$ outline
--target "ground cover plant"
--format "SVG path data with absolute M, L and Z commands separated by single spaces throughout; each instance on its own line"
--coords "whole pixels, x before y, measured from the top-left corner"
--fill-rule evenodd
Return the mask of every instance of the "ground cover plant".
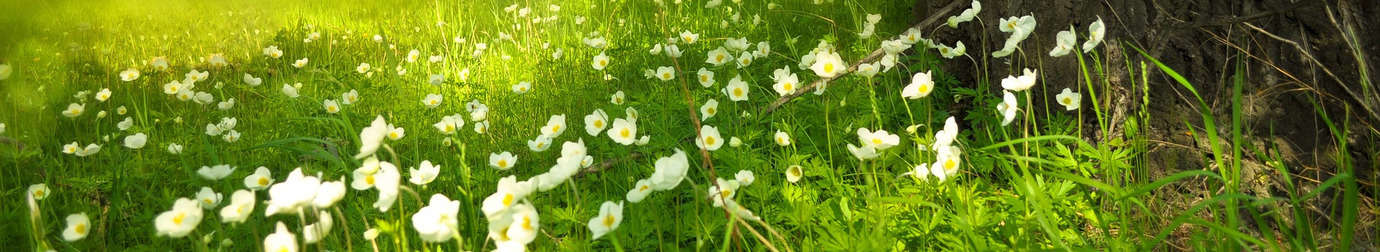
M 15 250 L 53 251 L 567 251 L 731 250 L 735 251 L 1130 250 L 1363 250 L 1375 248 L 1374 128 L 1366 116 L 1376 97 L 1361 42 L 1354 42 L 1356 80 L 1357 106 L 1330 104 L 1337 96 L 1312 95 L 1310 113 L 1326 122 L 1322 127 L 1334 170 L 1324 179 L 1301 176 L 1277 146 L 1252 141 L 1257 129 L 1246 122 L 1251 69 L 1264 68 L 1242 48 L 1220 79 L 1189 78 L 1144 49 L 1145 43 L 1114 35 L 1119 17 L 1086 15 L 1071 23 L 1045 23 L 1033 10 L 998 14 L 982 1 L 945 1 L 930 9 L 915 1 L 792 0 L 500 1 L 385 1 L 74 1 L 4 4 L 0 43 L 0 177 L 0 240 Z M 1189 142 L 1167 142 L 1154 135 L 1150 104 L 1171 99 L 1174 92 L 1187 104 Z M 1204 166 L 1165 171 L 1146 156 L 1168 144 L 1195 147 Z M 1259 179 L 1278 179 L 1278 195 L 1252 190 Z M 1174 209 L 1166 194 L 1196 195 L 1195 201 Z M 1046 73 L 1057 64 L 1077 70 L 1071 77 Z M 1185 182 L 1208 188 L 1190 192 L 1167 190 Z M 955 39 L 942 33 L 982 34 L 976 39 Z M 1225 92 L 1230 100 L 1218 100 L 1202 87 Z

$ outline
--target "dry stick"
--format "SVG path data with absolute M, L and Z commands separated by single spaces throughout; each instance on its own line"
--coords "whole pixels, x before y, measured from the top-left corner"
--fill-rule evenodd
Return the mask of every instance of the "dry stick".
M 776 252 L 780 251 L 769 241 L 757 231 L 750 227 L 752 226 L 741 218 L 735 217 L 731 217 L 738 223 L 745 227 L 752 234 L 760 241 L 771 251 Z
M 846 75 L 855 71 L 858 66 L 862 64 L 874 62 L 884 55 L 884 49 L 878 48 L 862 59 L 849 65 L 845 72 L 834 77 L 819 79 L 793 93 L 783 96 L 779 98 L 760 111 L 759 117 L 769 114 L 791 100 L 802 95 L 811 90 L 830 81 Z M 912 28 L 921 28 L 930 26 L 939 21 L 941 17 L 946 17 L 947 13 L 952 11 L 965 1 L 958 0 L 954 0 L 944 7 L 932 13 L 929 17 L 918 23 L 912 26 Z

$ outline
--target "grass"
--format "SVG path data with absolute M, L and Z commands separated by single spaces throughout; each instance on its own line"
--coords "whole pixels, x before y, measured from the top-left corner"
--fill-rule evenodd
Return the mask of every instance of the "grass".
M 975 83 L 964 83 L 942 67 L 950 61 L 922 43 L 901 55 L 895 68 L 868 78 L 847 74 L 828 82 L 825 94 L 796 96 L 773 112 L 763 109 L 780 102 L 770 72 L 786 66 L 806 84 L 820 78 L 797 65 L 823 39 L 848 63 L 857 62 L 913 25 L 912 1 L 793 1 L 726 1 L 719 8 L 704 8 L 705 1 L 522 1 L 514 5 L 532 11 L 524 17 L 509 2 L 159 1 L 155 4 L 123 1 L 44 2 L 28 6 L 9 3 L 0 30 L 0 62 L 13 67 L 13 76 L 0 81 L 1 164 L 4 199 L 22 199 L 32 184 L 46 184 L 53 194 L 31 204 L 0 204 L 0 229 L 0 240 L 24 250 L 266 250 L 264 239 L 282 222 L 298 236 L 317 214 L 263 216 L 269 193 L 257 192 L 255 213 L 243 224 L 223 224 L 218 213 L 255 167 L 267 167 L 279 183 L 296 167 L 325 181 L 354 180 L 361 131 L 378 115 L 407 131 L 401 140 L 386 140 L 377 158 L 398 165 L 404 176 L 398 201 L 387 212 L 375 209 L 376 190 L 347 190 L 343 200 L 326 209 L 336 223 L 321 242 L 301 247 L 305 250 L 492 250 L 498 248 L 481 208 L 501 177 L 533 178 L 556 166 L 559 150 L 532 151 L 525 147 L 551 115 L 564 114 L 569 129 L 550 144 L 583 141 L 599 170 L 585 171 L 552 190 L 526 198 L 541 218 L 531 250 L 644 250 L 865 251 L 1102 249 L 1303 250 L 1322 248 L 1348 250 L 1352 245 L 1360 195 L 1346 140 L 1350 111 L 1337 124 L 1316 104 L 1337 144 L 1338 174 L 1314 187 L 1298 185 L 1276 147 L 1248 145 L 1242 100 L 1248 63 L 1237 61 L 1233 77 L 1230 137 L 1219 136 L 1217 117 L 1191 81 L 1136 46 L 1110 38 L 1090 54 L 1075 49 L 1080 81 L 1069 86 L 1090 98 L 1078 110 L 1066 112 L 1043 95 L 1059 86 L 1043 77 L 1030 91 L 1017 92 L 1021 114 L 1009 127 L 993 108 L 1001 101 L 999 76 L 1046 64 L 1040 39 L 1053 34 L 1034 34 L 1004 67 L 989 61 L 993 43 L 971 41 L 967 62 L 982 66 Z M 1149 104 L 1168 98 L 1151 95 L 1151 81 L 1170 80 L 1194 96 L 1203 132 L 1212 154 L 1207 166 L 1153 178 L 1148 170 Z M 683 185 L 625 204 L 620 227 L 596 240 L 587 225 L 605 201 L 619 202 L 674 149 L 686 150 L 690 168 Z M 155 218 L 179 198 L 193 198 L 203 186 L 226 196 L 187 237 L 156 236 Z M 459 201 L 454 236 L 444 243 L 423 242 L 412 219 L 435 193 Z M 636 109 L 638 133 L 652 136 L 646 145 L 624 145 L 584 133 L 583 117 L 598 108 L 619 119 L 630 108 Z M 961 166 L 947 181 L 904 175 L 941 158 L 931 147 L 948 117 L 957 119 Z M 1133 120 L 1112 120 L 1109 62 L 1123 62 L 1142 96 Z M 744 67 L 705 64 L 706 53 L 738 37 L 769 44 L 772 52 Z M 194 68 L 211 74 L 194 89 L 237 102 L 231 110 L 180 100 L 159 91 Z M 1286 197 L 1264 197 L 1241 191 L 1243 161 L 1262 160 L 1285 181 Z M 1157 213 L 1166 185 L 1202 180 L 1223 189 L 1179 212 Z M 873 159 L 856 159 L 844 146 L 858 143 L 857 128 L 892 131 L 899 143 Z M 464 105 L 472 100 L 488 105 L 488 131 L 478 134 L 471 119 L 454 135 L 444 135 L 431 125 L 451 114 L 469 115 Z M 709 190 L 748 170 L 756 180 L 738 188 L 733 199 L 753 216 L 711 206 Z M 934 72 L 934 92 L 913 101 L 897 96 L 916 72 Z M 91 216 L 90 233 L 78 241 L 63 241 L 64 217 L 76 212 Z M 680 45 L 681 59 L 646 52 L 687 30 L 699 33 L 699 42 Z M 408 169 L 425 160 L 441 165 L 440 176 L 424 186 L 407 183 Z M 717 127 L 728 144 L 712 152 L 694 147 L 701 124 Z M 231 142 L 204 134 L 205 125 L 236 117 L 241 139 Z M 736 75 L 749 84 L 749 100 L 735 103 L 719 90 Z M 489 168 L 488 153 L 511 151 L 520 158 L 512 171 Z M 362 100 L 329 114 L 321 103 L 356 89 Z M 205 180 L 197 175 L 198 168 L 220 164 L 239 167 L 223 180 Z M 101 144 L 101 152 L 85 158 L 59 152 L 69 142 Z M 643 70 L 672 65 L 678 74 L 671 82 L 644 77 Z M 1341 205 L 1336 214 L 1306 211 L 1319 196 Z M 715 72 L 716 85 L 700 88 L 694 72 L 702 66 Z M 136 132 L 150 135 L 144 148 L 125 148 L 122 139 Z M 860 38 L 868 14 L 881 14 L 874 37 Z M 717 115 L 701 121 L 700 106 L 710 98 L 720 102 Z M 60 115 L 69 103 L 86 103 L 86 113 L 72 119 Z M 1108 45 L 1140 52 L 1111 59 L 1099 51 Z M 592 70 L 591 59 L 602 52 L 613 59 L 607 69 Z M 420 102 L 430 93 L 444 96 L 442 105 L 429 109 Z M 147 62 L 158 55 L 170 60 L 170 70 L 156 70 Z M 300 97 L 288 98 L 279 87 L 301 82 Z M 773 141 L 775 131 L 788 132 L 793 143 L 781 147 Z M 595 50 L 581 40 L 605 37 L 610 46 Z M 286 54 L 278 60 L 262 55 L 267 46 L 276 46 Z M 129 67 L 143 74 L 129 83 L 117 75 Z M 114 93 L 110 101 L 95 101 L 92 95 L 105 87 Z M 1317 226 L 1304 220 L 1335 217 L 1341 222 Z M 530 81 L 532 91 L 518 95 L 510 86 Z M 230 65 L 212 66 L 209 56 L 222 53 Z M 991 29 L 980 19 L 962 25 L 963 29 Z M 263 78 L 259 87 L 243 83 L 244 73 Z M 791 166 L 803 167 L 799 181 L 789 181 Z M 627 103 L 612 104 L 610 95 L 624 91 Z M 166 152 L 169 143 L 185 146 L 180 155 Z M 445 76 L 442 84 L 428 84 L 431 73 Z M 129 130 L 115 126 L 127 116 L 134 122 Z M 406 60 L 413 48 L 422 53 L 414 63 Z M 310 59 L 304 68 L 290 65 L 300 58 Z M 366 239 L 366 229 L 379 232 L 377 239 Z M 357 72 L 360 63 L 370 63 L 371 71 Z M 1178 235 L 1180 228 L 1206 232 Z

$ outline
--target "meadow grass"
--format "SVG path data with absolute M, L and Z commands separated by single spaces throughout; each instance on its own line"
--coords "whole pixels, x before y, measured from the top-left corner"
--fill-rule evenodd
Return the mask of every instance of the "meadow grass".
M 324 209 L 336 223 L 318 244 L 300 244 L 302 250 L 502 250 L 483 210 L 500 179 L 511 175 L 520 180 L 543 176 L 567 154 L 553 146 L 541 152 L 527 148 L 551 115 L 564 114 L 568 130 L 548 143 L 581 142 L 594 161 L 563 185 L 523 198 L 541 217 L 534 242 L 520 246 L 536 250 L 712 250 L 829 251 L 1016 250 L 1090 248 L 1113 250 L 1185 249 L 1164 247 L 1168 235 L 1182 226 L 1207 231 L 1190 236 L 1197 249 L 1300 250 L 1320 246 L 1312 225 L 1294 220 L 1315 217 L 1301 203 L 1340 182 L 1345 206 L 1356 206 L 1356 183 L 1345 155 L 1339 175 L 1306 193 L 1290 185 L 1287 198 L 1263 198 L 1239 192 L 1241 159 L 1248 155 L 1268 159 L 1272 150 L 1243 147 L 1241 111 L 1243 64 L 1238 64 L 1229 137 L 1218 136 L 1215 118 L 1189 81 L 1144 52 L 1117 59 L 1073 49 L 1082 77 L 1071 87 L 1091 102 L 1071 112 L 1043 97 L 1046 80 L 1015 96 L 1019 114 L 1009 126 L 1000 111 L 1004 81 L 990 78 L 1039 67 L 1048 44 L 1027 42 L 1009 58 L 993 59 L 989 41 L 969 41 L 968 54 L 950 59 L 922 42 L 896 56 L 896 67 L 867 77 L 846 73 L 826 84 L 823 95 L 807 94 L 785 101 L 778 111 L 764 110 L 778 98 L 772 71 L 783 67 L 800 76 L 799 87 L 822 78 L 799 62 L 825 40 L 848 64 L 860 63 L 885 40 L 901 40 L 914 23 L 913 1 L 725 1 L 713 9 L 704 1 L 427 1 L 210 1 L 80 1 L 6 5 L 0 61 L 14 69 L 0 87 L 4 165 L 5 202 L 18 202 L 33 184 L 45 184 L 52 194 L 30 204 L 0 204 L 0 239 L 28 250 L 250 251 L 271 249 L 265 240 L 281 222 L 299 236 L 318 214 L 264 216 L 270 193 L 255 191 L 256 208 L 245 223 L 222 223 L 221 210 L 256 167 L 267 167 L 279 183 L 295 168 L 326 181 L 354 182 L 364 161 L 354 157 L 375 117 L 407 130 L 400 140 L 387 140 L 375 156 L 403 171 L 398 201 L 386 212 L 374 207 L 377 191 L 348 189 L 342 201 Z M 1158 179 L 1145 174 L 1146 130 L 1149 126 L 1150 81 L 1165 75 L 1196 96 L 1215 168 L 1189 169 Z M 664 169 L 658 160 L 682 149 L 689 156 L 684 184 L 623 205 L 617 228 L 597 239 L 587 222 L 601 218 L 601 202 L 624 202 L 639 180 Z M 225 196 L 185 238 L 160 235 L 154 220 L 179 198 L 194 198 L 203 186 Z M 1139 115 L 1119 126 L 1109 117 L 1107 61 L 1124 61 L 1141 96 Z M 648 143 L 628 145 L 584 133 L 584 116 L 598 109 L 622 119 L 626 108 L 636 108 L 637 135 L 651 136 Z M 1181 212 L 1155 213 L 1157 189 L 1187 179 L 1204 179 L 1227 189 Z M 415 219 L 436 193 L 458 202 L 452 236 L 444 242 L 424 242 Z M 770 52 L 744 67 L 707 65 L 705 54 L 737 38 L 770 44 Z M 233 109 L 179 100 L 161 90 L 191 70 L 209 71 L 209 78 L 195 83 L 219 102 L 235 98 Z M 468 115 L 471 100 L 487 105 L 486 132 L 476 132 L 470 118 L 451 136 L 432 125 L 451 114 Z M 844 146 L 870 145 L 857 129 L 887 130 L 897 143 L 871 158 L 859 158 Z M 92 217 L 88 236 L 64 242 L 65 217 L 76 212 Z M 932 72 L 932 91 L 918 100 L 899 96 L 918 72 Z M 435 180 L 422 186 L 407 182 L 410 169 L 425 160 L 443 167 Z M 964 83 L 941 66 L 960 59 L 981 67 L 977 83 Z M 697 43 L 677 42 L 684 55 L 675 59 L 647 50 L 677 40 L 683 30 L 699 34 Z M 240 138 L 233 142 L 203 133 L 224 118 L 236 118 Z M 725 144 L 713 151 L 696 148 L 701 124 L 717 127 Z M 961 161 L 946 179 L 914 173 L 951 157 Z M 721 90 L 736 75 L 749 85 L 747 101 L 733 101 Z M 357 89 L 360 100 L 329 114 L 321 102 Z M 490 168 L 488 154 L 508 151 L 520 157 L 512 170 Z M 238 168 L 223 180 L 202 179 L 197 170 L 224 163 Z M 66 143 L 101 144 L 101 151 L 85 157 L 62 153 Z M 717 208 L 710 199 L 730 183 L 735 186 L 732 207 Z M 643 74 L 659 67 L 676 68 L 674 80 L 664 81 Z M 1347 124 L 1327 122 L 1343 154 Z M 143 148 L 124 148 L 124 139 L 137 132 L 149 135 Z M 714 72 L 715 85 L 701 88 L 695 70 L 704 67 Z M 717 114 L 701 122 L 699 107 L 711 99 L 719 102 Z M 959 27 L 985 31 L 1003 24 L 976 19 Z M 68 103 L 85 103 L 85 112 L 73 119 L 62 115 Z M 880 14 L 873 37 L 862 38 L 869 14 Z M 591 60 L 602 53 L 611 57 L 607 69 L 592 69 Z M 1242 218 L 1276 223 L 1279 230 L 1237 223 Z M 422 101 L 429 93 L 442 95 L 441 105 L 430 109 Z M 934 146 L 947 133 L 957 154 Z M 149 60 L 165 56 L 171 68 L 156 71 Z M 301 83 L 296 99 L 285 95 L 280 86 Z M 1354 207 L 1341 213 L 1344 231 L 1357 214 Z M 141 76 L 132 81 L 120 80 L 125 69 L 138 69 Z M 583 39 L 606 38 L 606 48 L 591 48 Z M 1095 140 L 1083 137 L 1116 130 L 1125 134 Z M 1352 233 L 1337 233 L 1340 249 L 1348 248 Z M 270 45 L 284 51 L 281 59 L 263 55 Z M 106 87 L 114 95 L 99 102 L 92 95 Z M 789 133 L 791 144 L 776 144 L 777 131 Z M 245 84 L 243 74 L 263 78 L 260 86 Z M 530 82 L 530 92 L 515 93 L 511 85 Z M 1102 46 L 1136 47 L 1109 37 Z M 229 65 L 214 66 L 212 54 L 222 54 Z M 1098 128 L 1083 128 L 1084 116 L 1093 116 Z M 1273 162 L 1281 177 L 1291 177 L 1282 162 Z M 626 103 L 611 103 L 611 94 L 622 91 Z M 956 133 L 943 129 L 950 119 L 959 122 Z M 167 151 L 169 143 L 184 146 L 179 155 Z M 919 30 L 951 29 L 940 22 Z M 127 117 L 134 122 L 127 130 L 116 126 Z M 433 73 L 445 77 L 440 84 L 429 83 Z M 406 60 L 413 49 L 421 53 L 414 63 Z M 303 68 L 291 65 L 301 58 L 309 59 Z M 754 180 L 734 176 L 748 170 Z

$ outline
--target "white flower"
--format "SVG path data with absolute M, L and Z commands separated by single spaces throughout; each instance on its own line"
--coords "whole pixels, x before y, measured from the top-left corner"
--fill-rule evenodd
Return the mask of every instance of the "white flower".
M 726 180 L 722 178 L 717 178 L 716 183 L 709 187 L 707 194 L 709 197 L 712 204 L 716 207 L 722 207 L 726 202 L 732 200 L 740 186 L 739 182 L 735 180 Z
M 170 154 L 179 154 L 183 151 L 183 146 L 179 144 L 173 143 L 168 145 L 167 150 Z
M 658 67 L 655 73 L 655 77 L 663 81 L 668 81 L 674 79 L 675 75 L 675 68 L 668 66 L 661 66 L 663 67 Z
M 718 103 L 716 99 L 710 98 L 700 107 L 701 122 L 708 119 L 711 118 L 717 114 L 718 110 Z
M 233 130 L 229 130 L 229 131 L 222 135 L 223 140 L 227 142 L 236 142 L 239 138 L 240 135 L 238 131 Z
M 1096 21 L 1089 25 L 1089 39 L 1083 45 L 1083 52 L 1086 53 L 1097 47 L 1103 40 L 1105 36 L 1105 26 L 1099 15 Z
M 441 95 L 437 94 L 429 94 L 423 99 L 422 103 L 428 108 L 435 108 L 441 104 L 443 99 Z
M 439 174 L 441 166 L 432 164 L 429 160 L 425 160 L 420 163 L 418 168 L 409 168 L 410 174 L 409 182 L 418 185 L 424 185 L 433 181 Z
M 746 82 L 741 80 L 740 76 L 736 76 L 731 79 L 723 90 L 724 93 L 728 96 L 731 101 L 747 101 L 750 90 Z
M 334 100 L 330 99 L 327 99 L 323 101 L 323 106 L 326 112 L 332 114 L 338 113 L 340 111 L 340 107 L 338 103 Z
M 803 167 L 799 165 L 791 165 L 786 169 L 785 174 L 787 181 L 791 183 L 795 183 L 799 181 L 803 176 Z
M 117 128 L 122 131 L 123 131 L 127 130 L 133 126 L 133 122 L 132 118 L 128 117 L 126 117 L 126 118 L 118 123 L 117 124 Z
M 630 202 L 636 203 L 641 201 L 653 191 L 650 180 L 648 179 L 641 179 L 636 182 L 633 189 L 629 190 L 629 191 L 626 195 L 626 199 Z
M 684 43 L 689 44 L 694 44 L 698 39 L 699 35 L 691 32 L 687 30 L 681 32 L 679 37 Z
M 937 155 L 937 161 L 930 166 L 930 174 L 935 176 L 942 182 L 957 174 L 957 170 L 960 166 L 961 160 L 959 156 L 959 152 L 957 147 L 952 147 L 946 148 L 940 150 Z
M 667 56 L 673 58 L 677 58 L 681 57 L 683 53 L 676 44 L 669 44 L 664 47 L 664 50 Z
M 428 205 L 418 210 L 418 212 L 412 215 L 411 220 L 413 226 L 423 241 L 430 242 L 444 242 L 449 240 L 456 235 L 458 227 L 458 215 L 460 202 L 448 198 L 441 194 L 433 194 L 430 199 Z
M 902 89 L 901 94 L 902 98 L 915 99 L 922 98 L 928 96 L 933 91 L 934 85 L 930 71 L 925 72 L 917 72 L 912 78 L 911 83 Z
M 752 63 L 753 58 L 753 54 L 750 52 L 746 52 L 745 50 L 740 56 L 736 58 L 737 68 L 741 69 L 748 66 Z
M 1001 81 L 1001 84 L 1004 89 L 1014 92 L 1024 91 L 1036 84 L 1037 73 L 1033 70 L 1026 68 L 1021 76 L 1008 76 Z
M 216 107 L 220 110 L 228 110 L 233 108 L 235 104 L 235 100 L 234 98 L 230 98 L 219 102 Z
M 601 204 L 599 214 L 595 217 L 589 220 L 587 225 L 592 234 L 591 240 L 596 239 L 618 228 L 623 219 L 622 211 L 623 207 L 622 203 L 615 203 L 611 201 L 606 201 Z
M 822 78 L 832 78 L 841 74 L 847 71 L 847 65 L 836 52 L 828 51 L 826 50 L 816 53 L 815 60 L 810 69 L 818 76 Z
M 482 203 L 481 209 L 485 215 L 491 220 L 498 218 L 517 203 L 523 199 L 535 189 L 531 181 L 526 181 L 518 182 L 513 174 L 499 180 L 496 192 L 486 197 Z
M 795 73 L 791 73 L 788 66 L 775 70 L 773 78 L 776 82 L 773 86 L 774 90 L 781 96 L 784 96 L 795 93 L 800 84 L 799 78 Z
M 379 162 L 377 173 L 362 177 L 367 180 L 372 180 L 372 187 L 378 190 L 379 195 L 378 199 L 373 206 L 383 212 L 387 212 L 397 199 L 399 193 L 398 189 L 401 176 L 398 171 L 396 166 L 387 162 Z M 359 180 L 362 176 L 356 175 L 355 181 Z M 358 190 L 363 190 L 353 184 L 351 185 Z M 355 171 L 358 175 L 358 170 Z
M 608 135 L 614 142 L 624 145 L 629 145 L 635 143 L 637 136 L 637 126 L 631 121 L 621 118 L 614 119 L 614 121 Z
M 415 49 L 411 49 L 406 56 L 406 61 L 410 63 L 416 61 L 420 56 L 420 51 Z
M 170 210 L 160 213 L 155 219 L 155 226 L 158 236 L 166 236 L 176 238 L 184 237 L 193 231 L 201 221 L 203 216 L 202 210 L 198 205 L 197 201 L 186 198 L 178 198 L 175 202 L 174 206 Z
M 112 94 L 111 90 L 107 88 L 103 88 L 101 91 L 97 92 L 97 93 L 95 97 L 98 101 L 104 102 L 111 98 Z
M 696 141 L 696 145 L 701 148 L 706 150 L 713 151 L 719 149 L 723 145 L 723 141 L 719 133 L 718 129 L 712 126 L 706 125 L 702 125 L 700 132 L 700 138 Z
M 721 66 L 729 62 L 733 61 L 733 56 L 725 49 L 722 47 L 720 47 L 715 49 L 708 52 L 707 57 L 705 63 L 711 64 L 715 66 Z
M 293 85 L 284 84 L 281 90 L 283 94 L 290 98 L 295 98 L 299 97 L 298 89 L 299 89 L 301 85 L 300 83 L 295 83 L 297 84 Z
M 361 73 L 359 74 L 364 74 L 370 71 L 372 69 L 371 68 L 370 64 L 366 63 L 360 63 L 356 68 L 356 72 Z
M 966 48 L 962 41 L 958 41 L 954 47 L 949 47 L 945 45 L 940 45 L 939 49 L 941 56 L 947 59 L 951 59 L 956 57 L 961 56 L 966 54 Z
M 566 129 L 566 122 L 564 113 L 557 115 L 552 115 L 549 119 L 545 126 L 540 129 L 542 135 L 550 136 L 550 138 L 555 138 L 560 136 Z
M 89 217 L 84 213 L 70 214 L 66 218 L 66 225 L 67 225 L 62 234 L 64 240 L 69 242 L 79 240 L 85 238 L 89 232 L 90 226 Z
M 782 146 L 788 146 L 792 143 L 791 138 L 787 132 L 781 131 L 778 130 L 774 135 L 774 140 L 777 145 Z
M 1060 105 L 1063 105 L 1068 111 L 1077 110 L 1080 106 L 1081 94 L 1072 92 L 1069 88 L 1064 88 L 1061 93 L 1056 95 L 1056 99 Z
M 202 208 L 207 209 L 212 209 L 219 204 L 222 198 L 222 194 L 215 192 L 209 187 L 202 187 L 200 191 L 197 194 L 197 198 L 199 203 Z
M 61 114 L 69 118 L 74 118 L 81 115 L 85 110 L 85 104 L 71 103 Z
M 1074 28 L 1071 25 L 1069 30 L 1058 32 L 1056 36 L 1056 46 L 1049 52 L 1049 56 L 1054 57 L 1060 57 L 1066 55 L 1074 50 L 1076 43 L 1076 37 Z
M 552 139 L 552 137 L 548 135 L 541 135 L 536 138 L 527 142 L 529 150 L 536 152 L 540 152 L 544 151 L 550 147 Z
M 949 17 L 947 22 L 948 26 L 952 28 L 956 28 L 959 24 L 970 21 L 979 13 L 981 9 L 981 5 L 979 1 L 974 0 L 971 7 L 963 11 L 958 15 Z
M 445 79 L 444 75 L 438 74 L 430 74 L 428 78 L 428 83 L 429 83 L 433 85 L 439 85 L 444 83 Z
M 911 45 L 907 44 L 901 39 L 897 39 L 895 40 L 885 40 L 881 42 L 880 46 L 886 54 L 891 55 L 898 54 L 912 47 Z
M 208 166 L 204 166 L 198 169 L 197 173 L 203 178 L 209 180 L 218 180 L 223 178 L 231 174 L 236 169 L 228 164 L 219 164 L 221 165 Z
M 601 109 L 597 109 L 590 114 L 584 117 L 585 125 L 585 129 L 587 133 L 591 136 L 598 136 L 604 129 L 608 127 L 608 115 Z
M 855 72 L 856 75 L 866 78 L 870 78 L 874 76 L 879 72 L 880 68 L 879 63 L 873 62 L 875 63 L 869 63 L 859 64 L 857 69 Z
M 309 60 L 308 58 L 304 58 L 297 60 L 291 65 L 294 66 L 296 68 L 302 68 L 306 66 L 308 64 Z
M 511 169 L 515 165 L 518 160 L 518 157 L 509 152 L 505 152 L 499 153 L 491 153 L 489 157 L 489 164 L 490 166 L 500 170 L 506 170 Z
M 362 129 L 359 135 L 360 141 L 360 152 L 354 156 L 357 159 L 361 159 L 373 155 L 378 149 L 387 132 L 387 124 L 383 117 L 379 115 L 372 121 L 370 126 Z
M 287 252 L 297 252 L 298 250 L 297 242 L 295 236 L 287 229 L 286 225 L 279 221 L 276 225 L 276 232 L 268 235 L 264 238 L 264 251 Z
M 41 184 L 35 184 L 28 187 L 28 195 L 32 196 L 36 200 L 42 200 L 50 195 L 48 187 L 44 184 L 40 183 Z
M 751 184 L 755 181 L 755 177 L 754 173 L 750 170 L 741 170 L 735 174 L 735 178 L 741 185 L 746 186 Z
M 698 80 L 702 86 L 707 88 L 712 86 L 715 82 L 714 76 L 714 72 L 708 70 L 704 68 L 700 68 L 697 72 Z
M 329 212 L 323 210 L 316 215 L 319 217 L 318 222 L 304 226 L 302 231 L 303 243 L 306 244 L 313 244 L 322 240 L 326 234 L 328 234 L 333 225 L 333 221 Z
M 474 131 L 478 134 L 484 134 L 487 132 L 488 126 L 489 125 L 488 121 L 482 121 L 474 123 Z
M 611 60 L 605 53 L 601 52 L 601 53 L 595 56 L 592 61 L 591 65 L 595 70 L 599 70 L 601 71 L 605 69 L 609 64 Z
M 76 150 L 75 155 L 79 157 L 83 157 L 93 155 L 99 152 L 102 146 L 92 143 L 77 151 Z
M 265 212 L 265 217 L 270 216 L 280 213 L 301 214 L 303 208 L 309 206 L 314 198 L 321 184 L 320 178 L 312 176 L 304 176 L 300 167 L 290 172 L 286 180 L 269 188 L 269 199 L 266 203 Z
M 342 96 L 341 103 L 347 105 L 353 104 L 358 102 L 359 100 L 359 95 L 357 90 L 351 89 L 350 91 L 343 93 L 342 92 Z
M 685 153 L 677 148 L 672 156 L 659 158 L 654 162 L 655 169 L 654 173 L 649 177 L 648 182 L 653 190 L 663 191 L 673 189 L 684 180 L 689 167 L 688 160 Z
M 397 127 L 391 124 L 387 125 L 388 130 L 386 135 L 387 139 L 395 141 L 399 140 L 405 136 L 405 129 L 401 127 Z
M 137 133 L 132 135 L 124 137 L 124 146 L 131 149 L 139 149 L 144 147 L 147 142 L 147 135 L 141 133 Z
M 899 135 L 891 134 L 884 130 L 878 130 L 874 132 L 866 128 L 858 128 L 857 134 L 862 145 L 866 147 L 874 148 L 879 151 L 884 150 L 899 144 Z
M 880 155 L 874 147 L 869 146 L 865 144 L 861 147 L 856 146 L 852 144 L 848 144 L 847 147 L 848 150 L 852 155 L 861 160 L 866 160 L 878 157 Z
M 454 114 L 452 115 L 443 117 L 442 120 L 432 125 L 440 132 L 445 135 L 451 135 L 464 126 L 464 121 L 462 115 L 458 114 Z
M 261 166 L 256 169 L 254 173 L 245 177 L 243 181 L 246 188 L 254 191 L 258 191 L 266 189 L 276 181 L 271 176 L 270 170 L 265 167 Z
M 611 103 L 615 105 L 621 105 L 623 104 L 625 100 L 625 96 L 624 92 L 620 90 L 611 95 Z
M 511 86 L 512 91 L 517 94 L 524 94 L 531 90 L 531 83 L 529 82 L 524 81 L 518 83 Z
M 1019 110 L 1018 103 L 1016 98 L 1013 94 L 1008 91 L 1003 91 L 1003 102 L 998 104 L 996 108 L 1003 118 L 1002 122 L 1002 126 L 1006 126 L 1010 124 L 1014 119 L 1018 110 Z
M 283 55 L 283 51 L 282 51 L 276 46 L 270 46 L 268 47 L 263 49 L 263 53 L 264 55 L 275 59 L 280 57 Z
M 140 76 L 140 72 L 135 69 L 131 68 L 123 71 L 119 74 L 122 81 L 128 82 L 133 81 L 139 78 Z
M 346 189 L 343 175 L 336 181 L 332 181 L 324 182 L 319 186 L 315 196 L 312 198 L 312 205 L 319 209 L 329 208 L 330 207 L 341 199 L 342 199 L 346 192 Z
M 952 145 L 952 144 L 956 139 L 959 134 L 955 118 L 951 116 L 946 119 L 945 126 L 939 131 L 935 132 L 935 142 L 932 144 L 932 148 L 937 151 L 941 149 Z

